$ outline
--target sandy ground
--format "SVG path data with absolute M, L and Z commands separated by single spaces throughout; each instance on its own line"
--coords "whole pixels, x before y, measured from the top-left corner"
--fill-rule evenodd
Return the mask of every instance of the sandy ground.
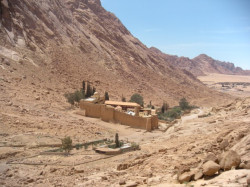
M 227 150 L 236 145 L 239 141 L 238 137 L 246 137 L 250 132 L 249 126 L 250 122 L 250 111 L 244 107 L 249 106 L 250 101 L 244 101 L 239 100 L 231 105 L 215 109 L 207 108 L 202 108 L 194 110 L 189 114 L 185 115 L 174 124 L 160 124 L 161 129 L 150 132 L 139 129 L 135 129 L 118 124 L 107 123 L 95 118 L 89 118 L 76 114 L 79 109 L 70 109 L 66 107 L 60 109 L 60 115 L 56 115 L 58 110 L 54 108 L 50 109 L 50 114 L 55 114 L 57 119 L 51 118 L 46 118 L 47 113 L 41 109 L 39 116 L 35 120 L 27 113 L 9 113 L 9 110 L 1 111 L 0 118 L 4 125 L 1 126 L 0 145 L 0 184 L 3 186 L 120 186 L 118 183 L 124 180 L 128 186 L 136 182 L 138 186 L 153 186 L 163 184 L 160 186 L 179 186 L 176 173 L 178 169 L 186 166 L 191 167 L 197 167 L 208 152 L 213 152 L 219 155 L 222 151 L 219 144 L 216 140 L 219 136 L 229 140 L 229 144 Z M 91 146 L 86 149 L 72 150 L 71 156 L 53 155 L 40 155 L 44 151 L 54 149 L 52 146 L 60 143 L 60 139 L 66 135 L 72 136 L 73 143 L 87 142 L 104 138 L 113 138 L 118 131 L 120 139 L 139 143 L 141 150 L 129 152 L 119 155 L 113 156 L 101 155 L 94 152 Z M 229 185 L 227 175 L 222 179 L 207 181 L 202 180 L 190 184 L 206 186 L 220 184 Z M 237 170 L 232 176 L 237 175 L 242 176 L 241 180 L 234 181 L 236 187 L 246 183 L 246 178 L 250 171 L 245 171 Z M 240 145 L 236 148 L 242 151 L 242 158 L 247 160 L 250 154 L 245 151 L 249 148 L 244 145 Z M 203 118 L 198 117 L 199 115 L 211 113 L 211 116 Z M 118 169 L 118 165 L 126 165 L 125 169 Z
M 58 80 L 53 80 L 48 84 L 40 79 L 35 81 L 33 74 L 44 74 L 44 72 L 38 72 L 35 66 L 30 67 L 32 71 L 21 79 L 15 73 L 15 67 L 9 66 L 9 72 L 1 71 L 0 84 L 1 97 L 0 102 L 0 186 L 83 186 L 118 186 L 123 179 L 127 185 L 135 183 L 139 186 L 151 186 L 168 183 L 170 186 L 177 183 L 177 173 L 180 168 L 187 167 L 195 168 L 200 164 L 208 152 L 213 152 L 219 156 L 223 150 L 216 138 L 221 137 L 230 141 L 227 150 L 236 146 L 244 160 L 250 158 L 248 140 L 241 142 L 242 138 L 247 138 L 250 133 L 249 125 L 250 121 L 249 99 L 236 101 L 232 104 L 217 108 L 201 108 L 193 111 L 172 124 L 165 123 L 160 125 L 160 129 L 150 132 L 144 130 L 132 128 L 118 124 L 106 123 L 101 120 L 78 115 L 79 111 L 78 107 L 72 108 L 66 102 L 62 93 L 65 93 L 66 86 Z M 141 150 L 126 153 L 114 156 L 100 155 L 94 152 L 92 145 L 86 149 L 73 150 L 69 156 L 59 155 L 47 155 L 41 154 L 45 151 L 58 148 L 63 137 L 70 136 L 74 144 L 103 139 L 114 139 L 115 133 L 119 133 L 120 140 L 135 142 L 140 145 Z M 199 115 L 212 113 L 207 117 L 198 119 Z M 209 185 L 209 181 L 205 181 L 205 185 Z
M 209 74 L 206 76 L 201 76 L 197 78 L 200 80 L 209 87 L 215 90 L 225 93 L 227 93 L 233 96 L 245 98 L 243 97 L 249 97 L 250 95 L 250 76 L 233 75 L 217 74 Z
M 214 74 L 209 74 L 206 76 L 199 76 L 198 79 L 201 80 L 201 81 L 209 84 L 209 83 L 214 84 L 212 83 L 223 82 L 245 82 L 249 83 L 250 81 L 250 76 L 236 75 L 217 74 L 212 73 Z

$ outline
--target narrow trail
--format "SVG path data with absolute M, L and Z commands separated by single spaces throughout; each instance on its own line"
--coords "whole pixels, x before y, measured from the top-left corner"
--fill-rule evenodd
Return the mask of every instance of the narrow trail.
M 182 116 L 180 121 L 179 124 L 180 125 L 184 124 L 189 121 L 194 119 L 198 118 L 198 116 L 203 114 L 205 112 L 203 110 L 199 109 L 197 110 L 200 111 L 196 114 L 192 114 L 187 116 Z
M 193 120 L 197 119 L 200 114 L 201 116 L 204 112 L 204 110 L 202 109 L 198 109 L 198 112 L 195 113 L 190 115 L 182 116 L 180 120 L 176 123 L 171 125 L 166 129 L 165 133 L 169 135 L 173 134 L 177 134 L 175 133 L 178 128 L 186 127 L 185 126 L 189 123 L 187 122 L 191 122 Z M 188 129 L 191 130 L 193 129 Z

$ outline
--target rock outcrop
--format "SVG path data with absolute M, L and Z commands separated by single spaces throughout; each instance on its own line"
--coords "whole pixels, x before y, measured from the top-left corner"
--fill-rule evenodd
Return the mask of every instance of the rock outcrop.
M 241 162 L 241 160 L 240 156 L 237 154 L 238 153 L 232 150 L 231 150 L 227 152 L 222 155 L 222 159 L 220 161 L 220 165 L 222 169 L 226 170 L 230 170 L 232 168 L 238 168 L 238 166 L 239 166 Z

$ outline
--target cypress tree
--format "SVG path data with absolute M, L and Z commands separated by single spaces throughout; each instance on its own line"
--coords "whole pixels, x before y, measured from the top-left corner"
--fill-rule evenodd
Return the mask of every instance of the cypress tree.
M 109 96 L 108 92 L 105 92 L 105 100 L 109 100 Z
M 82 92 L 85 97 L 85 85 L 86 87 L 85 82 L 83 79 L 82 84 Z
M 118 132 L 117 134 L 116 132 L 115 139 L 116 148 L 120 147 L 119 138 Z
M 92 90 L 90 85 L 88 81 L 87 85 L 86 96 L 87 98 L 91 96 L 92 94 Z
M 163 103 L 163 104 L 161 108 L 161 112 L 164 113 L 168 110 L 169 106 L 168 103 L 164 102 Z

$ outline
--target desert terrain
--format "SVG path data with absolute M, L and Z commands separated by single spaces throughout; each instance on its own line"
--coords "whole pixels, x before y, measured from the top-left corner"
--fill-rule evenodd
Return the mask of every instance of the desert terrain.
M 148 48 L 129 32 L 115 15 L 105 10 L 99 0 L 68 0 L 62 1 L 0 0 L 1 23 L 0 36 L 0 186 L 12 187 L 17 186 L 97 186 L 131 186 L 210 186 L 245 187 L 250 174 L 249 166 L 250 162 L 250 113 L 249 76 L 245 76 L 248 72 L 236 67 L 232 64 L 216 61 L 205 55 L 192 59 L 165 54 L 155 48 Z M 144 98 L 145 106 L 150 102 L 158 109 L 165 100 L 172 107 L 178 104 L 179 100 L 184 97 L 193 105 L 198 107 L 172 122 L 161 121 L 158 129 L 150 132 L 118 124 L 104 122 L 99 119 L 85 117 L 77 105 L 71 106 L 63 95 L 80 89 L 83 80 L 90 83 L 102 95 L 108 90 L 111 100 L 120 101 L 123 95 L 128 100 L 133 93 L 140 93 Z M 96 144 L 71 150 L 69 155 L 53 152 L 61 147 L 61 139 L 70 136 L 74 145 L 104 140 L 105 139 L 113 140 L 118 132 L 120 140 L 136 143 L 141 149 L 116 155 L 103 155 L 95 152 Z M 201 172 L 209 154 L 213 156 L 214 161 L 221 159 L 222 155 L 230 150 L 236 151 L 240 158 L 240 167 L 232 167 L 227 171 L 221 170 L 209 177 L 200 176 L 197 180 L 191 180 L 191 175 L 189 182 L 179 182 L 180 175 Z M 215 74 L 204 76 L 207 70 Z M 220 73 L 234 73 L 238 75 L 224 75 Z
M 199 81 L 200 80 L 209 87 L 215 90 L 232 95 L 238 97 L 250 97 L 250 76 L 244 75 L 235 75 L 221 74 L 211 73 L 213 74 L 208 74 L 205 76 L 198 76 Z
M 32 116 L 32 108 L 9 110 L 16 108 L 15 103 L 11 106 L 4 106 L 5 110 L 1 110 L 1 145 L 0 149 L 1 167 L 1 186 L 122 186 L 119 184 L 145 186 L 186 186 L 186 184 L 180 184 L 177 180 L 177 172 L 184 167 L 188 167 L 192 170 L 200 166 L 209 152 L 219 156 L 223 152 L 230 149 L 235 150 L 241 155 L 242 162 L 249 162 L 249 145 L 250 138 L 249 134 L 250 111 L 249 107 L 250 101 L 248 97 L 247 99 L 238 99 L 229 105 L 216 108 L 202 108 L 194 110 L 172 124 L 160 123 L 160 128 L 151 132 L 139 129 L 135 129 L 122 125 L 103 122 L 99 119 L 89 118 L 79 115 L 79 108 L 72 109 L 66 104 L 59 107 L 51 107 L 47 109 L 36 108 L 40 115 Z M 115 132 L 119 134 L 121 140 L 135 142 L 140 145 L 141 150 L 134 151 L 112 156 L 95 153 L 92 145 L 86 149 L 72 150 L 69 156 L 62 155 L 44 154 L 44 151 L 52 150 L 59 146 L 63 137 L 70 136 L 74 144 L 104 139 L 114 139 Z M 198 186 L 246 186 L 246 181 L 250 171 L 245 169 L 231 170 L 207 180 L 202 179 L 188 184 Z M 210 113 L 207 117 L 199 118 L 198 116 Z

